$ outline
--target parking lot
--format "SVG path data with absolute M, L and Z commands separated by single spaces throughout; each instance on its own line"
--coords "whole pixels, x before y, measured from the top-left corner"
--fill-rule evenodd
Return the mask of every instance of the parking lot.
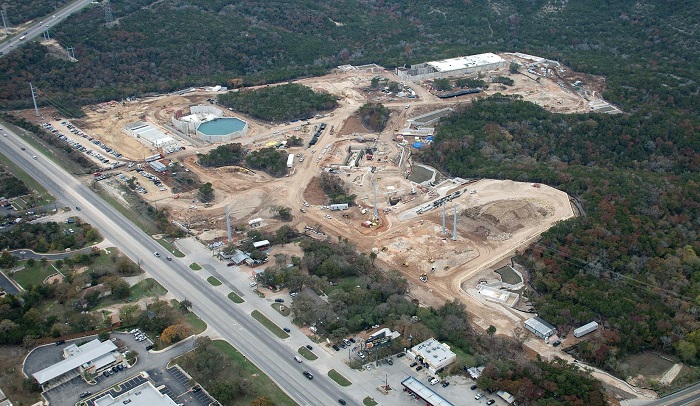
M 119 391 L 113 388 L 99 393 L 93 394 L 85 399 L 86 404 L 89 406 L 95 406 L 94 400 L 105 395 L 109 393 L 113 397 L 115 398 L 121 394 L 130 390 L 148 381 L 147 379 L 139 374 L 119 383 Z

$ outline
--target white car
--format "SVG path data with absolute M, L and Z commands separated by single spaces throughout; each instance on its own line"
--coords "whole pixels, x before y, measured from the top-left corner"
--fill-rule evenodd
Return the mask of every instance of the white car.
M 327 219 L 331 219 L 332 217 L 328 214 L 326 214 L 325 217 Z
M 154 254 L 156 257 L 160 257 L 160 253 L 156 252 L 154 252 Z

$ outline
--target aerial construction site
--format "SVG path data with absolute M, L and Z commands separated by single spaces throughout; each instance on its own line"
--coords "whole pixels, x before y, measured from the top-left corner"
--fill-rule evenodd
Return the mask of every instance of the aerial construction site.
M 374 252 L 380 266 L 401 271 L 410 282 L 410 296 L 425 305 L 438 305 L 453 298 L 466 302 L 476 324 L 485 329 L 494 324 L 500 333 L 511 334 L 523 317 L 512 308 L 529 308 L 521 284 L 508 282 L 510 293 L 504 296 L 482 287 L 505 282 L 495 270 L 507 264 L 516 251 L 524 249 L 555 223 L 577 215 L 566 193 L 545 185 L 502 180 L 450 178 L 437 170 L 414 160 L 415 151 L 430 147 L 440 117 L 482 95 L 517 94 L 553 112 L 582 112 L 611 107 L 597 97 L 603 90 L 603 79 L 573 72 L 553 62 L 522 54 L 488 54 L 504 60 L 498 63 L 489 55 L 487 70 L 447 72 L 450 60 L 424 64 L 413 69 L 423 76 L 409 77 L 406 72 L 388 71 L 374 65 L 362 67 L 345 66 L 328 75 L 296 81 L 315 90 L 331 93 L 339 98 L 339 106 L 334 111 L 298 122 L 271 124 L 216 106 L 216 96 L 226 91 L 219 87 L 191 89 L 173 94 L 101 104 L 87 109 L 87 117 L 74 121 L 48 120 L 52 128 L 70 127 L 69 142 L 92 147 L 89 157 L 104 167 L 99 183 L 119 199 L 124 198 L 121 186 L 135 176 L 140 197 L 158 208 L 168 207 L 171 219 L 204 243 L 227 241 L 227 209 L 232 226 L 245 227 L 254 218 L 264 230 L 273 231 L 284 223 L 273 217 L 275 207 L 290 207 L 294 219 L 287 224 L 299 230 L 315 230 L 314 237 L 347 238 L 363 253 Z M 216 131 L 221 131 L 222 142 L 237 142 L 251 150 L 273 145 L 291 154 L 288 175 L 278 178 L 240 166 L 206 168 L 199 165 L 199 156 L 218 146 Z M 432 82 L 438 77 L 511 78 L 512 86 L 496 86 L 447 96 L 435 90 Z M 357 116 L 358 108 L 368 102 L 380 102 L 392 111 L 384 131 L 368 131 Z M 352 205 L 332 207 L 321 187 L 321 175 L 337 177 L 356 198 Z M 210 181 L 215 192 L 215 200 L 204 205 L 198 201 L 197 186 Z M 233 118 L 234 128 L 211 128 L 205 140 L 200 122 Z M 377 77 L 401 84 L 398 92 L 370 88 L 370 82 Z M 303 139 L 303 146 L 287 147 L 286 140 L 293 136 Z M 510 73 L 507 64 L 515 62 L 522 66 L 520 73 Z M 526 273 L 513 269 L 517 278 L 524 279 Z M 55 117 L 56 113 L 44 111 L 44 117 Z M 233 234 L 233 244 L 244 236 Z

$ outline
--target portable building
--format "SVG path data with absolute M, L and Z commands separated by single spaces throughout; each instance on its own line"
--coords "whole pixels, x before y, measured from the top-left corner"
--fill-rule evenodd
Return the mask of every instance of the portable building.
M 594 321 L 591 322 L 574 330 L 574 336 L 577 338 L 581 337 L 598 329 L 598 323 Z
M 287 167 L 292 169 L 293 165 L 295 154 L 289 154 L 288 156 L 287 163 Z

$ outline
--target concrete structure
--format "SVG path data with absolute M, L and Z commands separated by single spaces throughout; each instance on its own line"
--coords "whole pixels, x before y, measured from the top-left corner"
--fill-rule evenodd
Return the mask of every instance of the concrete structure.
M 200 105 L 196 106 L 190 106 L 190 115 L 183 115 L 182 111 L 178 111 L 172 119 L 172 125 L 180 131 L 188 135 L 192 135 L 201 140 L 209 142 L 225 142 L 246 135 L 249 128 L 248 123 L 238 118 L 227 117 L 223 117 L 223 111 L 215 107 L 206 105 Z
M 118 352 L 117 348 L 112 341 L 100 342 L 97 338 L 80 346 L 72 344 L 63 349 L 65 359 L 33 374 L 33 376 L 39 384 L 45 387 L 51 387 L 54 382 L 58 383 L 64 378 L 68 380 L 83 373 L 97 374 L 106 367 L 110 367 L 115 364 L 123 360 L 123 356 Z
M 453 404 L 445 399 L 428 387 L 410 375 L 409 377 L 402 381 L 401 384 L 409 394 L 412 394 L 416 396 L 428 406 L 453 406 Z
M 396 73 L 399 78 L 409 81 L 419 81 L 440 78 L 457 77 L 506 67 L 506 61 L 498 55 L 491 53 L 484 53 L 475 55 L 465 56 L 437 61 L 427 62 L 417 65 L 413 65 L 409 68 L 397 68 Z
M 177 142 L 172 137 L 167 135 L 151 124 L 139 121 L 128 125 L 124 128 L 125 132 L 137 138 L 141 138 L 146 140 L 153 146 L 157 148 L 165 148 L 174 146 Z
M 428 365 L 428 369 L 433 373 L 451 364 L 456 358 L 456 354 L 450 350 L 450 348 L 447 344 L 443 344 L 432 338 L 431 338 L 408 350 L 408 355 L 415 359 Z
M 594 331 L 598 329 L 598 323 L 594 321 L 591 322 L 574 330 L 574 336 L 577 338 L 581 337 Z
M 479 378 L 481 374 L 485 369 L 485 366 L 480 366 L 478 367 L 473 367 L 466 369 L 467 373 L 469 374 L 471 378 L 475 380 Z
M 331 211 L 348 210 L 349 206 L 346 202 L 345 204 L 332 204 L 330 205 L 330 209 Z
M 446 116 L 450 114 L 454 111 L 452 108 L 445 108 L 437 110 L 412 118 L 408 120 L 408 124 L 409 128 L 420 128 L 428 126 L 438 122 L 440 118 Z
M 94 400 L 94 406 L 121 406 L 129 404 L 137 405 L 160 406 L 175 406 L 179 405 L 167 395 L 162 393 L 156 389 L 150 381 L 148 381 L 114 397 L 109 393 L 101 397 Z
M 524 324 L 526 329 L 532 332 L 536 335 L 541 338 L 546 339 L 555 334 L 556 334 L 556 328 L 542 319 L 538 317 L 534 317 L 529 319 L 525 320 Z

